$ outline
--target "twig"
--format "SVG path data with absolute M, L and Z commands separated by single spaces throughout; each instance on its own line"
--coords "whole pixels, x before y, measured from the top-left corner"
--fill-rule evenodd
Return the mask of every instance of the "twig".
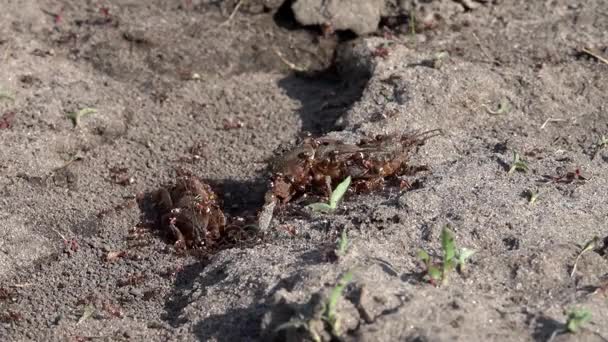
M 501 63 L 491 56 L 483 46 L 480 40 L 476 34 L 474 33 L 472 33 L 473 36 L 476 40 L 481 51 L 491 63 L 495 63 L 498 65 L 502 64 Z
M 230 22 L 236 14 L 241 6 L 243 4 L 244 0 L 239 0 L 239 1 L 228 18 L 228 19 L 219 25 L 221 27 L 229 24 Z
M 597 59 L 597 60 L 606 64 L 608 64 L 608 59 L 603 57 L 598 53 L 588 48 L 582 48 L 581 51 Z
M 541 125 L 540 129 L 544 129 L 548 123 L 553 122 L 565 122 L 568 120 L 564 119 L 549 118 Z
M 67 242 L 68 241 L 63 234 L 62 234 L 57 230 L 55 228 L 51 228 L 51 230 L 55 232 L 57 234 L 58 234 L 61 239 L 65 242 Z
M 274 50 L 277 55 L 281 60 L 284 63 L 293 70 L 301 72 L 305 72 L 306 70 L 306 68 L 299 66 L 287 60 L 277 48 L 275 46 Z
M 4 99 L 12 101 L 14 101 L 14 98 L 8 91 L 0 90 L 0 100 L 4 100 Z
M 64 164 L 51 170 L 51 174 L 63 169 L 66 168 L 72 164 L 77 161 L 81 161 L 82 159 L 82 157 L 76 156 L 68 161 Z

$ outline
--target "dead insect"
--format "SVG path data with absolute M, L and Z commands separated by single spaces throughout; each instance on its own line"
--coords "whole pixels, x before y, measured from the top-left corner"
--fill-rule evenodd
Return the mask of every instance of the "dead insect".
M 108 252 L 104 257 L 104 260 L 107 262 L 113 262 L 128 255 L 126 251 L 110 251 L 112 252 Z
M 14 295 L 13 291 L 8 288 L 2 287 L 0 287 L 0 301 L 4 301 L 10 299 Z
M 72 239 L 63 239 L 64 249 L 64 253 L 68 254 L 70 256 L 79 250 L 79 245 L 76 239 L 74 238 L 70 238 Z
M 218 198 L 209 185 L 190 175 L 178 177 L 176 184 L 168 187 L 163 187 L 155 193 L 155 205 L 160 214 L 160 227 L 171 233 L 176 242 L 176 246 L 181 248 L 198 246 L 208 248 L 213 246 L 225 232 L 226 219 L 220 207 Z
M 373 139 L 363 139 L 357 144 L 347 144 L 340 141 L 324 138 L 305 138 L 301 144 L 277 158 L 272 165 L 272 195 L 281 202 L 285 203 L 306 193 L 316 192 L 326 196 L 336 184 L 350 175 L 353 180 L 353 188 L 358 192 L 364 192 L 377 189 L 382 186 L 387 179 L 392 178 L 397 180 L 399 176 L 415 173 L 427 169 L 423 167 L 410 167 L 407 162 L 413 149 L 422 144 L 428 139 L 438 134 L 438 130 L 400 136 L 394 135 L 378 136 Z
M 575 181 L 583 182 L 588 179 L 582 175 L 580 169 L 576 168 L 574 171 L 563 174 L 557 173 L 559 174 L 555 176 L 549 175 L 544 175 L 542 179 L 546 182 L 552 182 L 556 183 L 569 184 Z
M 129 176 L 128 173 L 128 168 L 122 167 L 113 167 L 109 169 L 112 181 L 117 184 L 124 186 L 130 185 L 134 183 L 135 179 L 134 178 Z
M 129 229 L 128 233 L 127 240 L 142 240 L 146 237 L 146 233 L 148 233 L 148 228 L 141 223 Z
M 239 129 L 245 126 L 244 125 L 244 124 L 240 119 L 236 118 L 230 118 L 228 119 L 223 119 L 222 123 L 224 131 L 225 130 Z
M 372 53 L 373 57 L 378 57 L 384 59 L 386 59 L 389 55 L 390 52 L 389 51 L 386 46 L 382 45 L 378 45 Z
M 293 148 L 279 155 L 271 164 L 271 177 L 270 188 L 265 197 L 266 204 L 260 214 L 259 226 L 261 231 L 265 231 L 270 222 L 271 215 L 276 203 L 284 204 L 308 194 L 315 194 L 325 196 L 329 196 L 336 185 L 348 176 L 352 178 L 351 188 L 356 192 L 368 192 L 382 188 L 387 180 L 393 180 L 402 189 L 407 189 L 412 186 L 399 176 L 410 175 L 429 169 L 425 166 L 415 167 L 408 165 L 410 153 L 430 138 L 440 134 L 440 130 L 433 130 L 425 132 L 401 135 L 381 135 L 371 139 L 362 139 L 358 144 L 350 144 L 334 139 L 305 137 Z
M 176 266 L 168 267 L 163 271 L 159 273 L 162 276 L 166 278 L 174 278 L 176 277 L 178 273 L 180 273 L 184 270 L 184 266 L 182 265 L 178 265 Z
M 121 307 L 117 305 L 113 304 L 109 302 L 104 302 L 102 306 L 102 310 L 104 311 L 112 317 L 121 318 L 123 317 L 123 313 Z
M 0 129 L 8 129 L 12 127 L 14 119 L 16 114 L 12 111 L 9 111 L 5 113 L 0 117 Z
M 8 310 L 3 313 L 0 313 L 0 322 L 7 323 L 18 321 L 22 320 L 23 316 L 18 312 L 16 312 L 12 310 Z
M 322 23 L 321 26 L 322 36 L 327 39 L 334 35 L 336 33 L 334 28 L 332 24 L 329 22 L 324 22 L 326 23 Z
M 134 286 L 138 285 L 143 284 L 146 279 L 147 278 L 145 274 L 141 273 L 136 273 L 126 277 L 128 278 L 118 280 L 117 285 L 119 287 L 130 286 Z

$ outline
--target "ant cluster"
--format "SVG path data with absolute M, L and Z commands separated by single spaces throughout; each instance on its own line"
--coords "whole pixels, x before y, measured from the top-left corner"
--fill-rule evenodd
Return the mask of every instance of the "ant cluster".
M 411 185 L 400 177 L 429 169 L 424 166 L 411 166 L 408 162 L 412 153 L 428 139 L 441 133 L 437 129 L 420 133 L 397 135 L 380 135 L 371 139 L 363 139 L 354 145 L 337 139 L 304 137 L 294 147 L 279 155 L 270 164 L 271 180 L 269 189 L 265 197 L 266 204 L 260 213 L 260 219 L 257 225 L 257 232 L 266 231 L 276 205 L 284 205 L 308 194 L 323 196 L 330 196 L 333 187 L 349 176 L 352 180 L 351 190 L 357 193 L 369 192 L 381 189 L 388 183 L 397 185 L 401 189 L 409 189 Z M 178 175 L 176 184 L 159 189 L 154 195 L 155 207 L 160 215 L 160 226 L 171 234 L 176 241 L 176 246 L 184 248 L 203 248 L 207 250 L 215 249 L 246 239 L 249 235 L 244 220 L 228 220 L 222 209 L 221 202 L 211 186 L 191 174 Z

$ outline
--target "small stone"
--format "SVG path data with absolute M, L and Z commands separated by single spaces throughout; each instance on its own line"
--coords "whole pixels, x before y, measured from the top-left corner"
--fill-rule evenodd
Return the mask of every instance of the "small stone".
M 377 30 L 380 21 L 380 17 L 384 4 L 384 0 L 298 0 L 292 5 L 292 9 L 298 22 L 303 25 L 318 25 L 329 26 L 334 30 L 350 30 L 359 35 L 371 33 Z

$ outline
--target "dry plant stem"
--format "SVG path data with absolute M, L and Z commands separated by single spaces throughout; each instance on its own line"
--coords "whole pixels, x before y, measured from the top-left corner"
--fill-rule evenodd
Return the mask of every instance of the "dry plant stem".
M 236 14 L 241 6 L 243 4 L 244 0 L 239 0 L 239 1 L 226 21 L 225 21 L 219 25 L 221 27 L 229 24 Z
M 55 232 L 63 241 L 68 241 L 63 234 L 62 234 L 57 230 L 55 228 L 51 228 L 51 230 Z
M 568 120 L 566 119 L 559 119 L 553 118 L 549 118 L 541 125 L 540 129 L 544 129 L 547 125 L 548 123 L 555 122 L 565 122 Z
M 281 60 L 284 63 L 290 68 L 293 70 L 300 72 L 303 72 L 307 70 L 305 67 L 302 67 L 295 64 L 286 59 L 280 51 L 275 47 L 274 50 L 277 55 Z
M 490 56 L 490 55 L 483 46 L 480 40 L 476 34 L 474 33 L 472 34 L 475 39 L 476 40 L 481 51 L 486 57 L 490 63 L 495 63 L 499 65 L 500 65 L 500 62 L 499 62 L 494 58 Z
M 82 160 L 82 158 L 80 157 L 75 157 L 70 160 L 63 165 L 53 169 L 52 171 L 53 173 L 58 171 L 64 169 L 74 163 L 74 162 Z
M 603 63 L 608 65 L 608 59 L 603 57 L 596 52 L 588 48 L 583 48 L 581 51 L 595 58 L 599 61 Z

